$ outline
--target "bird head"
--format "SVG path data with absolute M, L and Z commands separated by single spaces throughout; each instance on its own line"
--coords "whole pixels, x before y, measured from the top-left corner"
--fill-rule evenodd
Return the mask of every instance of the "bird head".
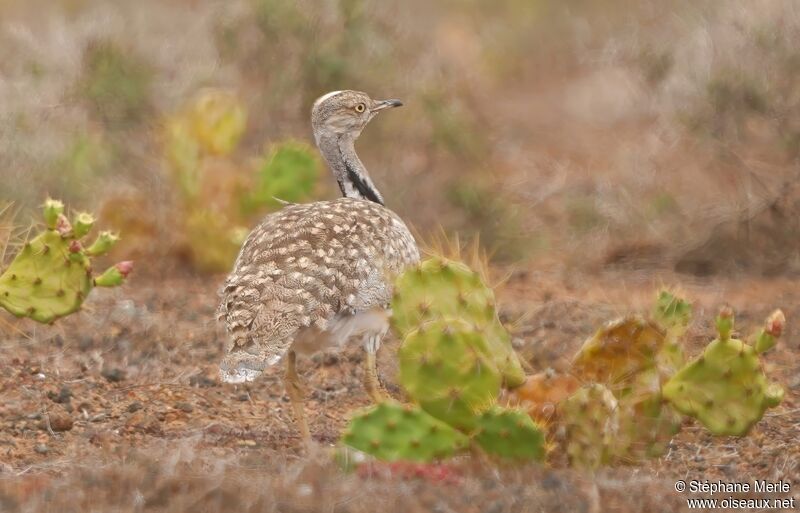
M 374 100 L 365 93 L 351 90 L 329 92 L 316 100 L 312 109 L 312 124 L 315 137 L 319 143 L 321 137 L 333 137 L 349 136 L 354 139 L 358 137 L 368 122 L 380 112 L 388 108 L 402 106 L 402 102 L 396 99 L 380 100 Z

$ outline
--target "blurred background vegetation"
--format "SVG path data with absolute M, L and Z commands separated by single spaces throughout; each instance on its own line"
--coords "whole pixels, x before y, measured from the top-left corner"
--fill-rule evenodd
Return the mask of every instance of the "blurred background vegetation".
M 376 0 L 140 0 L 134 3 L 93 0 L 0 0 L 0 205 L 11 201 L 23 224 L 48 194 L 101 215 L 102 223 L 121 230 L 124 242 L 116 251 L 136 258 L 153 257 L 143 269 L 224 270 L 246 231 L 265 213 L 280 206 L 272 197 L 295 201 L 334 198 L 339 191 L 312 150 L 309 111 L 315 97 L 335 89 L 360 89 L 376 97 L 401 97 L 407 106 L 375 121 L 359 141 L 359 152 L 389 204 L 423 236 L 440 225 L 465 239 L 479 237 L 497 262 L 582 268 L 671 266 L 698 275 L 726 272 L 786 273 L 800 270 L 800 191 L 797 186 L 800 137 L 800 10 L 793 0 L 722 2 L 710 0 L 462 0 L 385 2 Z M 205 125 L 222 132 L 223 142 L 208 142 Z

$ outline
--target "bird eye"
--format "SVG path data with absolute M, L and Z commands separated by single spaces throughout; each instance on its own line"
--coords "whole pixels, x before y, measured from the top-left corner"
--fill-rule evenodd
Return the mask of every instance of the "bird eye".
M 366 104 L 360 103 L 355 106 L 355 108 L 356 112 L 360 113 L 364 112 L 366 107 L 365 105 Z

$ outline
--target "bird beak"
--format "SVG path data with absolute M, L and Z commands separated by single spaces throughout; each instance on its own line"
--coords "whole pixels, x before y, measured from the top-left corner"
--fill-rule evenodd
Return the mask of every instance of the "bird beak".
M 386 99 L 388 100 L 377 101 L 374 106 L 371 110 L 373 112 L 378 112 L 388 108 L 399 107 L 403 105 L 402 101 L 398 99 Z

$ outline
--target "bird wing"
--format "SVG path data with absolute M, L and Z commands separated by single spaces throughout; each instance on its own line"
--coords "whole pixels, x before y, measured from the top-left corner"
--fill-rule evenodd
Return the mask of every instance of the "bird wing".
M 228 351 L 244 351 L 253 356 L 268 361 L 278 360 L 291 344 L 298 330 L 311 327 L 324 331 L 336 314 L 349 314 L 387 305 L 391 297 L 392 278 L 406 265 L 419 258 L 416 246 L 408 230 L 394 213 L 372 202 L 347 198 L 302 205 L 292 205 L 266 217 L 250 234 L 244 244 L 231 274 L 222 287 L 219 314 L 231 335 Z

